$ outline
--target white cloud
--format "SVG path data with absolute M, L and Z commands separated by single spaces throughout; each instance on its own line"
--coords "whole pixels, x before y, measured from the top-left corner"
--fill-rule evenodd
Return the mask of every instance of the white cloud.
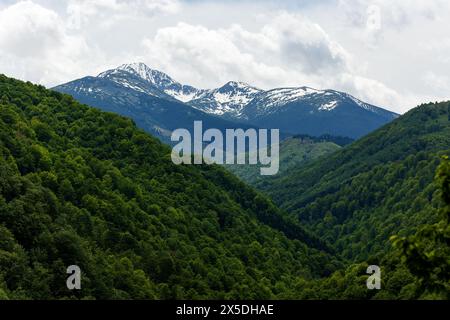
M 305 76 L 346 70 L 348 55 L 342 47 L 330 40 L 324 31 L 318 25 L 314 24 L 302 16 L 281 13 L 257 32 L 251 32 L 236 24 L 227 29 L 209 29 L 203 26 L 180 23 L 175 26 L 159 29 L 153 38 L 147 38 L 143 42 L 147 51 L 144 58 L 152 64 L 163 68 L 181 78 L 192 79 L 196 85 L 206 86 L 234 78 L 271 86 L 278 84 L 289 83 L 293 85 L 298 85 L 298 79 L 293 78 L 287 79 L 288 74 L 297 73 L 302 80 Z
M 450 77 L 446 75 L 438 75 L 432 72 L 428 72 L 423 78 L 425 85 L 429 87 L 432 90 L 438 93 L 439 92 L 450 92 Z
M 43 8 L 29 1 L 25 1 L 11 6 L 4 10 L 0 11 L 0 48 L 7 48 L 9 53 L 21 57 L 35 56 L 40 57 L 46 54 L 51 47 L 58 45 L 62 37 L 61 31 L 58 27 L 59 22 L 58 15 L 54 12 Z M 32 50 L 28 50 L 31 46 Z
M 228 30 L 211 30 L 201 26 L 195 26 L 184 23 L 179 23 L 174 27 L 170 27 L 159 30 L 153 39 L 146 39 L 143 43 L 146 49 L 144 56 L 145 60 L 153 66 L 161 68 L 181 81 L 200 86 L 223 83 L 236 77 L 250 82 L 253 79 L 267 80 L 284 71 L 276 66 L 267 65 L 256 59 L 253 53 L 242 51 L 239 47 L 231 38 L 236 28 L 230 34 Z
M 67 7 L 67 11 L 69 14 L 74 28 L 80 28 L 90 19 L 95 19 L 97 23 L 108 25 L 119 21 L 125 19 L 148 18 L 157 15 L 172 14 L 177 12 L 180 8 L 180 4 L 178 0 L 69 0 Z
M 401 96 L 394 90 L 388 87 L 382 83 L 376 80 L 367 78 L 353 74 L 344 73 L 333 79 L 334 83 L 331 87 L 338 87 L 343 91 L 355 94 L 360 99 L 364 101 L 369 101 L 381 107 L 386 107 L 395 106 L 395 111 L 400 111 L 405 109 Z
M 391 28 L 403 28 L 415 23 L 418 19 L 425 20 L 433 20 L 438 19 L 442 12 L 449 9 L 448 0 L 404 0 L 400 1 L 384 0 L 340 0 L 338 6 L 345 14 L 345 20 L 350 24 L 354 26 L 366 26 L 368 17 L 375 12 L 369 8 L 378 8 L 381 15 L 381 19 L 382 27 Z
M 154 67 L 161 69 L 183 82 L 202 87 L 218 86 L 230 80 L 244 81 L 265 88 L 306 85 L 321 88 L 330 88 L 350 92 L 358 97 L 383 106 L 392 106 L 398 104 L 401 98 L 395 91 L 375 80 L 366 78 L 358 74 L 353 66 L 352 57 L 340 44 L 331 40 L 328 34 L 319 26 L 301 15 L 282 12 L 269 21 L 258 31 L 252 32 L 236 24 L 229 28 L 217 29 L 209 29 L 203 26 L 180 23 L 173 27 L 161 28 L 153 38 L 146 39 L 143 43 L 146 51 L 142 59 Z
M 331 10 L 317 10 L 308 14 L 316 21 L 329 33 L 330 37 L 340 42 L 348 51 L 352 53 L 354 73 L 369 79 L 373 79 L 396 92 L 397 98 L 387 105 L 397 111 L 403 112 L 421 103 L 430 101 L 450 99 L 450 93 L 436 90 L 437 87 L 429 86 L 423 78 L 430 72 L 442 77 L 450 73 L 450 46 L 448 46 L 448 29 L 450 18 L 450 2 L 446 0 L 406 0 L 402 1 L 380 0 L 340 0 L 339 5 Z M 375 27 L 371 22 L 376 21 L 377 12 L 379 25 Z M 326 8 L 334 7 L 331 5 Z
M 348 57 L 348 55 L 342 47 L 334 41 L 332 41 L 323 29 L 318 24 L 314 23 L 302 15 L 295 15 L 284 12 L 274 18 L 271 22 L 264 26 L 261 32 L 264 36 L 276 46 L 279 57 L 284 63 L 298 68 L 302 71 L 308 73 L 316 73 L 328 70 L 336 70 L 345 69 Z
M 2 71 L 16 77 L 41 83 L 46 83 L 60 80 L 63 75 L 67 76 L 80 67 L 78 63 L 90 50 L 82 37 L 67 34 L 64 22 L 54 11 L 45 8 L 30 1 L 21 1 L 0 11 L 0 67 Z

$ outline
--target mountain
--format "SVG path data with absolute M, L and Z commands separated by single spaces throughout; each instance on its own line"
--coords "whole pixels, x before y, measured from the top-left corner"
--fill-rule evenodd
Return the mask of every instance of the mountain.
M 326 134 L 337 136 L 345 136 L 353 138 L 358 138 L 374 130 L 395 119 L 399 115 L 363 102 L 348 94 L 332 90 L 318 90 L 306 87 L 286 88 L 272 90 L 259 94 L 242 110 L 241 119 L 258 126 L 268 128 L 278 128 L 283 131 L 299 134 L 307 134 L 315 136 Z
M 241 82 L 230 81 L 218 89 L 200 89 L 179 83 L 166 74 L 150 68 L 142 63 L 134 63 L 120 66 L 114 69 L 103 72 L 96 77 L 88 77 L 58 86 L 54 90 L 70 94 L 80 101 L 109 111 L 113 111 L 131 117 L 142 125 L 149 132 L 158 134 L 162 132 L 167 135 L 174 128 L 167 124 L 172 118 L 179 117 L 183 128 L 187 126 L 185 119 L 188 123 L 193 117 L 186 114 L 195 115 L 207 123 L 212 120 L 217 126 L 218 117 L 224 121 L 219 128 L 224 126 L 239 127 L 258 127 L 279 129 L 283 132 L 291 134 L 306 134 L 316 136 L 327 134 L 335 136 L 347 136 L 353 138 L 358 138 L 395 119 L 398 115 L 394 113 L 363 102 L 348 94 L 332 90 L 318 90 L 306 87 L 273 89 L 266 91 Z M 139 115 L 133 115 L 133 105 L 138 101 Z M 153 104 L 166 104 L 164 112 L 160 107 L 153 110 Z M 158 114 L 159 120 L 153 119 L 154 113 Z M 106 100 L 105 94 L 114 97 Z M 164 103 L 156 99 L 167 100 Z M 123 94 L 130 97 L 121 98 Z M 140 99 L 146 94 L 146 99 Z
M 279 149 L 280 153 L 280 170 L 278 174 L 282 175 L 288 172 L 293 168 L 297 168 L 321 157 L 329 155 L 342 148 L 336 143 L 350 143 L 352 139 L 327 136 L 320 137 L 298 136 L 288 138 L 280 143 Z M 226 165 L 226 168 L 246 182 L 253 185 L 258 185 L 262 184 L 266 177 L 260 175 L 260 169 L 261 165 Z
M 244 83 L 231 81 L 220 88 L 211 90 L 206 90 L 193 99 L 186 102 L 190 105 L 205 112 L 223 117 L 227 119 L 236 120 L 242 122 L 242 114 L 243 110 L 262 90 L 256 88 Z
M 246 129 L 252 127 L 247 124 L 239 124 L 214 116 L 191 107 L 171 97 L 166 93 L 179 85 L 163 74 L 148 69 L 131 69 L 125 65 L 118 69 L 106 71 L 95 77 L 87 77 L 55 87 L 56 91 L 69 94 L 82 103 L 93 106 L 105 111 L 114 112 L 132 118 L 139 127 L 160 138 L 165 142 L 170 142 L 170 136 L 173 130 L 183 128 L 193 131 L 194 121 L 202 121 L 204 130 L 211 128 L 216 128 L 223 131 L 227 129 L 240 128 Z M 180 85 L 181 90 L 191 90 Z
M 311 163 L 293 168 L 283 174 L 265 180 L 257 186 L 271 196 L 277 204 L 298 218 L 301 223 L 321 239 L 333 244 L 336 251 L 343 257 L 352 261 L 366 261 L 370 256 L 383 255 L 391 249 L 389 237 L 395 234 L 405 235 L 413 233 L 419 226 L 436 221 L 439 199 L 436 186 L 432 181 L 441 155 L 450 155 L 450 102 L 446 102 L 419 106 L 387 125 L 336 152 Z
M 140 86 L 130 85 L 123 75 L 124 72 L 131 74 L 160 91 L 158 94 L 157 92 L 149 93 L 164 98 L 171 97 L 182 102 L 185 102 L 199 110 L 215 115 L 224 116 L 228 118 L 235 118 L 239 117 L 240 112 L 244 106 L 248 104 L 261 90 L 244 83 L 231 81 L 220 88 L 208 90 L 206 89 L 198 89 L 188 85 L 183 85 L 173 79 L 165 73 L 152 69 L 143 63 L 132 63 L 123 65 L 111 70 L 101 73 L 98 77 L 106 77 L 126 86 L 143 91 Z
M 106 71 L 98 75 L 99 78 L 107 78 L 124 85 L 130 88 L 139 90 L 143 92 L 147 92 L 147 88 L 150 87 L 156 89 L 152 92 L 148 92 L 149 94 L 164 98 L 167 98 L 171 97 L 181 102 L 189 101 L 197 97 L 201 92 L 201 91 L 193 87 L 180 84 L 164 73 L 156 70 L 151 69 L 146 65 L 142 63 L 134 63 L 130 64 L 125 64 L 118 67 L 118 68 Z M 143 86 L 137 86 L 130 84 L 128 80 L 130 74 L 134 76 L 133 78 L 141 81 Z
M 298 223 L 276 207 L 267 199 L 218 166 L 175 166 L 170 159 L 170 148 L 136 127 L 130 119 L 80 104 L 70 96 L 0 75 L 0 298 L 26 299 L 269 299 L 294 296 L 295 284 L 329 274 L 341 264 L 327 253 L 327 246 L 305 231 Z M 82 291 L 69 291 L 66 286 L 66 268 L 71 265 L 80 266 L 82 273 Z

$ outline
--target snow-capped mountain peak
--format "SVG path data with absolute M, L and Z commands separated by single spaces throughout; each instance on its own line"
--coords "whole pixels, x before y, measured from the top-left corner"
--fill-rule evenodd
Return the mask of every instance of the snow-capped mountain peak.
M 253 87 L 248 84 L 243 82 L 235 81 L 229 81 L 224 85 L 220 88 L 227 88 L 242 89 L 251 88 Z
M 125 64 L 118 67 L 117 70 L 121 70 L 126 71 L 132 73 L 153 84 L 159 87 L 166 87 L 178 83 L 171 78 L 171 77 L 164 73 L 160 71 L 149 68 L 146 64 L 142 63 L 133 63 L 129 64 Z
M 138 91 L 145 92 L 154 96 L 165 98 L 172 98 L 183 102 L 187 102 L 197 97 L 201 90 L 199 90 L 193 87 L 181 84 L 173 79 L 165 73 L 154 69 L 152 69 L 143 63 L 131 63 L 129 64 L 124 64 L 114 69 L 103 72 L 98 75 L 99 78 L 106 78 L 122 85 Z
M 203 111 L 209 113 L 222 116 L 226 116 L 230 118 L 239 117 L 240 114 L 243 108 L 259 94 L 262 90 L 251 86 L 243 82 L 231 81 L 221 87 L 216 89 L 206 90 L 201 91 L 196 98 L 189 101 L 190 105 Z
M 141 79 L 159 88 L 164 88 L 178 83 L 165 73 L 149 68 L 145 63 L 132 63 L 130 64 L 124 64 L 114 69 L 103 72 L 97 76 L 101 78 L 111 77 L 109 76 L 120 74 L 124 72 L 129 73 L 140 78 Z
M 234 95 L 251 95 L 262 92 L 262 90 L 243 82 L 231 81 L 229 83 L 228 81 L 225 85 L 215 90 L 224 93 L 230 93 Z

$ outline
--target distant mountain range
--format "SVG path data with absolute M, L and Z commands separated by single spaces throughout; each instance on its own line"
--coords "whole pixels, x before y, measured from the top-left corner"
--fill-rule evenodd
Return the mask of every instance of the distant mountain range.
M 246 124 L 240 124 L 212 115 L 191 107 L 165 93 L 164 91 L 151 84 L 147 78 L 118 69 L 103 73 L 96 77 L 87 77 L 53 88 L 57 91 L 69 94 L 82 103 L 96 107 L 102 110 L 112 112 L 132 118 L 138 126 L 167 143 L 171 142 L 170 137 L 172 131 L 179 128 L 185 128 L 192 132 L 194 121 L 202 121 L 204 130 L 211 128 L 223 130 L 237 127 L 245 129 L 251 127 Z M 154 73 L 155 79 L 159 79 L 159 83 L 166 83 L 160 73 Z
M 363 102 L 348 94 L 332 90 L 318 90 L 307 87 L 291 88 L 281 88 L 265 91 L 244 83 L 232 81 L 217 89 L 200 89 L 179 83 L 166 74 L 150 68 L 143 63 L 123 64 L 117 68 L 103 72 L 95 77 L 87 77 L 55 87 L 55 90 L 70 94 L 80 101 L 108 111 L 113 111 L 131 117 L 147 131 L 165 137 L 175 128 L 189 128 L 194 120 L 203 120 L 207 127 L 243 127 L 243 125 L 279 129 L 283 132 L 293 134 L 307 134 L 315 136 L 326 134 L 358 138 L 397 118 L 397 114 Z

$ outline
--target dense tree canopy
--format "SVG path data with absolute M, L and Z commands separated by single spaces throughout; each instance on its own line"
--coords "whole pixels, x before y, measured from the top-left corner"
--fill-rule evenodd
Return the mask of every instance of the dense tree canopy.
M 440 220 L 435 224 L 422 226 L 416 234 L 408 237 L 401 237 L 395 236 L 391 239 L 394 243 L 396 247 L 400 248 L 402 252 L 402 257 L 409 270 L 420 279 L 420 284 L 419 288 L 421 292 L 426 291 L 440 295 L 450 299 L 450 161 L 445 157 L 437 172 L 436 180 L 440 187 L 443 205 L 440 209 Z

